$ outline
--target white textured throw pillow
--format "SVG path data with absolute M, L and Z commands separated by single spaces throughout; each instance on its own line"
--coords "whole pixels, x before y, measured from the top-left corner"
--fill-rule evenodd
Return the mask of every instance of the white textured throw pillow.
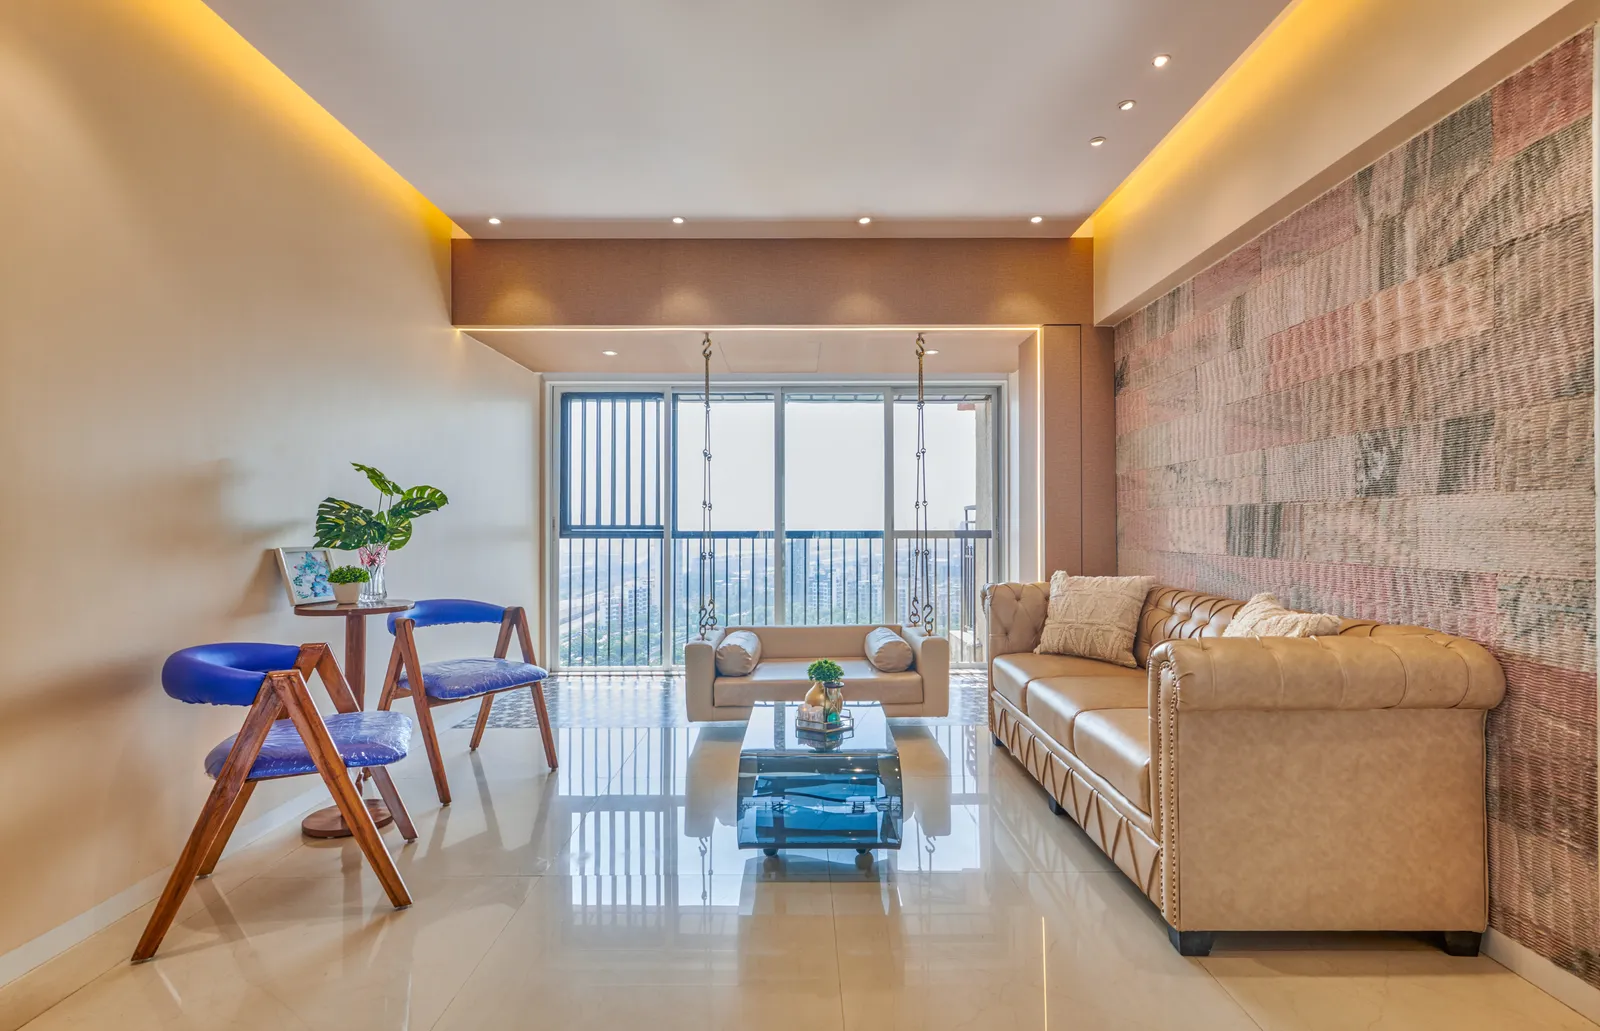
M 1090 658 L 1137 669 L 1133 646 L 1145 598 L 1154 582 L 1154 577 L 1075 577 L 1058 570 L 1052 575 L 1046 620 L 1036 652 L 1043 654 L 1057 654 Z
M 869 662 L 880 672 L 891 673 L 901 672 L 910 668 L 914 659 L 912 647 L 901 635 L 886 627 L 881 627 L 868 632 L 865 641 L 865 653 Z
M 1274 637 L 1299 638 L 1337 635 L 1343 622 L 1337 615 L 1297 612 L 1283 607 L 1276 596 L 1270 593 L 1259 593 L 1251 598 L 1238 612 L 1222 632 L 1222 637 Z
M 760 638 L 753 631 L 742 630 L 728 633 L 716 649 L 716 667 L 720 675 L 733 677 L 750 675 L 759 663 L 762 649 Z

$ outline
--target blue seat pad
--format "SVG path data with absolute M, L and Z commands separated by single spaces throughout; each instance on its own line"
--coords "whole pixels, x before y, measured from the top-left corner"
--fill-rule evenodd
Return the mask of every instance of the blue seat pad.
M 506 659 L 484 658 L 463 658 L 423 664 L 422 673 L 426 694 L 430 697 L 443 700 L 464 699 L 512 687 L 527 685 L 543 680 L 548 676 L 547 671 L 535 665 Z M 410 687 L 403 673 L 399 682 L 401 689 Z
M 404 713 L 391 711 L 333 713 L 323 719 L 347 768 L 387 765 L 401 760 L 407 755 L 413 727 L 411 718 Z M 314 773 L 317 768 L 292 720 L 279 720 L 274 723 L 248 776 L 250 780 Z M 214 779 L 219 775 L 236 739 L 236 734 L 214 747 L 205 759 L 205 771 Z

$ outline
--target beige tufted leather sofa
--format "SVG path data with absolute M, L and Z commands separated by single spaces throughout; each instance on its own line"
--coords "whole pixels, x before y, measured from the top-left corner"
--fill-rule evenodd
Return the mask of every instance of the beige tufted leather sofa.
M 1487 920 L 1484 715 L 1504 696 L 1504 677 L 1497 660 L 1475 642 L 1422 628 L 1346 619 L 1338 636 L 1306 639 L 1219 637 L 1243 602 L 1169 587 L 1152 588 L 1141 615 L 1134 655 L 1144 668 L 1130 669 L 1092 660 L 1034 653 L 1046 615 L 1048 584 L 1003 583 L 984 590 L 988 619 L 990 731 L 1048 792 L 1053 810 L 1068 813 L 1158 907 L 1181 954 L 1205 956 L 1217 931 L 1370 930 L 1442 932 L 1447 952 L 1475 955 Z

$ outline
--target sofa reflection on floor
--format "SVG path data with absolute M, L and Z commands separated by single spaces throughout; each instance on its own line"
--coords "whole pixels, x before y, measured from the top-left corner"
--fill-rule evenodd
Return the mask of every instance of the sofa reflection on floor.
M 1504 696 L 1504 677 L 1498 662 L 1478 643 L 1423 628 L 1345 619 L 1337 636 L 1304 639 L 1219 637 L 1243 602 L 1157 585 L 1146 597 L 1135 646 L 1138 670 L 1082 658 L 1035 653 L 1049 600 L 1046 583 L 1004 583 L 987 587 L 990 730 L 1045 789 L 1054 808 L 1071 816 L 1160 909 L 1180 953 L 1204 956 L 1216 931 L 1345 930 L 1442 932 L 1447 952 L 1475 955 L 1487 922 L 1485 716 Z

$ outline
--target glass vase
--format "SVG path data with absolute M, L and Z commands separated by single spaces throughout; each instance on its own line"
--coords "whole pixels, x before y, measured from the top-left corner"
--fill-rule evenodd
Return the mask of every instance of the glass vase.
M 385 571 L 388 549 L 386 544 L 378 544 L 359 548 L 358 553 L 359 562 L 369 575 L 369 580 L 364 584 L 360 599 L 362 604 L 378 604 L 384 602 L 387 597 L 385 578 Z

